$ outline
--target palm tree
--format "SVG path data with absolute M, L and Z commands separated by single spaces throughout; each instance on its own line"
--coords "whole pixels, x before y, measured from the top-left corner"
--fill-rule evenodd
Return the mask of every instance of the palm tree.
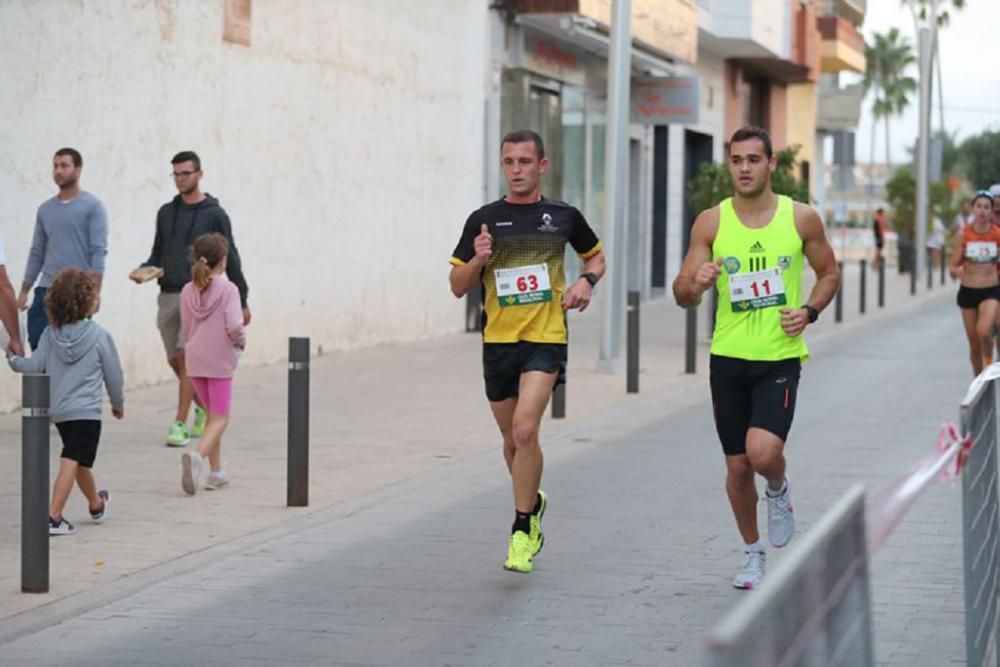
M 897 28 L 892 28 L 887 34 L 874 34 L 874 41 L 866 46 L 866 70 L 863 83 L 866 91 L 874 91 L 875 97 L 872 108 L 873 116 L 873 131 L 871 157 L 874 163 L 875 141 L 875 125 L 880 118 L 885 121 L 886 165 L 891 164 L 890 143 L 890 121 L 892 117 L 900 115 L 909 104 L 910 96 L 916 91 L 917 83 L 914 78 L 906 74 L 906 70 L 915 63 L 916 59 L 909 41 L 901 36 Z

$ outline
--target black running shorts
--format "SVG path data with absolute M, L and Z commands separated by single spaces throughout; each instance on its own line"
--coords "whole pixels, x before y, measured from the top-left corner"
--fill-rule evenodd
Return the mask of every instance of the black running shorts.
M 755 361 L 712 355 L 710 361 L 710 381 L 716 429 L 726 456 L 745 455 L 746 436 L 749 429 L 753 427 L 764 429 L 785 441 L 792 424 L 801 366 L 799 358 L 776 361 Z
M 1000 300 L 1000 285 L 982 288 L 975 288 L 960 286 L 957 296 L 957 305 L 963 309 L 978 309 L 979 304 L 987 299 Z
M 556 384 L 565 384 L 565 369 L 567 358 L 567 345 L 521 341 L 516 343 L 483 343 L 483 364 L 486 395 L 489 401 L 497 402 L 518 396 L 520 377 L 524 371 L 539 371 L 557 374 Z
M 63 442 L 61 457 L 75 461 L 81 466 L 87 468 L 92 468 L 94 463 L 100 438 L 102 421 L 98 420 L 74 420 L 56 423 L 57 429 Z

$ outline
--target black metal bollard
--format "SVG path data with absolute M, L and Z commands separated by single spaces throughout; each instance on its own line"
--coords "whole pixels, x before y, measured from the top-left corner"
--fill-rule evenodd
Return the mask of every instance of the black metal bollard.
M 551 417 L 554 419 L 564 419 L 566 414 L 566 386 L 564 382 L 563 384 L 557 384 L 553 391 L 551 410 Z
M 49 534 L 48 530 L 49 462 L 49 429 L 50 381 L 48 375 L 27 374 L 22 377 L 22 476 L 21 591 L 28 593 L 47 593 L 49 589 Z
M 482 330 L 482 294 L 478 287 L 469 291 L 466 296 L 465 332 L 478 332 Z
M 917 291 L 917 274 L 915 262 L 915 256 L 914 260 L 909 268 L 910 272 L 910 295 L 916 295 Z
M 878 275 L 878 305 L 880 308 L 884 307 L 885 301 L 885 264 L 884 260 L 879 264 Z
M 639 354 L 640 308 L 639 301 L 640 295 L 638 291 L 629 291 L 627 295 L 627 362 L 626 366 L 627 384 L 627 393 L 639 393 Z
M 940 265 L 940 285 L 945 285 L 946 279 L 946 257 L 945 250 L 943 249 L 941 250 Z
M 865 314 L 866 308 L 866 295 L 867 261 L 864 259 L 860 259 L 860 289 L 859 312 L 861 315 Z
M 310 349 L 310 338 L 289 338 L 288 406 L 287 441 L 287 505 L 291 507 L 308 507 L 309 467 L 310 373 L 309 369 Z
M 840 323 L 843 318 L 843 264 L 842 260 L 837 262 L 841 277 L 841 283 L 835 294 L 835 322 Z
M 696 372 L 696 347 L 697 325 L 697 307 L 691 307 L 686 309 L 685 314 L 685 374 L 693 374 Z
M 932 264 L 933 254 L 931 249 L 927 249 L 926 255 L 927 279 L 927 288 L 932 290 L 933 284 L 933 262 Z

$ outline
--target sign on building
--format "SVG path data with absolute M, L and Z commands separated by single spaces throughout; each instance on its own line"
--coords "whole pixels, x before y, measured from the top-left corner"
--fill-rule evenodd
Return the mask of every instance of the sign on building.
M 672 124 L 691 125 L 698 123 L 700 92 L 700 78 L 695 76 L 646 79 L 637 79 L 633 81 L 631 93 L 631 119 L 633 123 L 645 125 L 668 125 Z

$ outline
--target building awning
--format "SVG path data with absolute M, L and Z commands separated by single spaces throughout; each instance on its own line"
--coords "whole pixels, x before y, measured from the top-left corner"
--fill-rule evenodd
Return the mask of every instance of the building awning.
M 786 60 L 774 58 L 742 58 L 735 60 L 745 71 L 752 74 L 756 73 L 781 82 L 790 83 L 799 82 L 807 79 L 810 73 L 810 67 Z

